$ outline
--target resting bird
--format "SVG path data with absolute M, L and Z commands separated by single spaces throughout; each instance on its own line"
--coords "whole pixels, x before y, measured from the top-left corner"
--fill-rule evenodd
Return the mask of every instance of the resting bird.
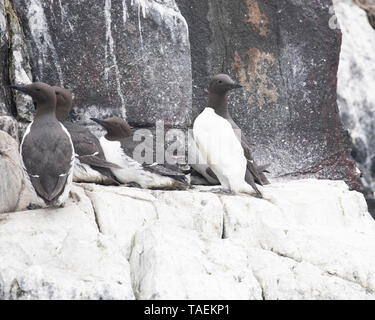
M 95 135 L 91 133 L 89 129 L 81 125 L 70 122 L 66 120 L 72 108 L 72 96 L 69 90 L 54 86 L 54 88 L 57 100 L 56 107 L 56 116 L 58 120 L 62 122 L 70 134 L 72 139 L 76 155 L 76 159 L 74 169 L 73 181 L 77 182 L 100 183 L 108 185 L 119 185 L 119 184 L 109 168 L 119 168 L 118 166 L 105 160 L 105 157 L 99 141 Z
M 31 84 L 23 86 L 19 85 L 13 85 L 9 87 L 31 96 L 36 107 L 36 114 L 32 123 L 28 126 L 21 143 L 20 148 L 21 157 L 26 183 L 33 194 L 35 203 L 32 205 L 41 206 L 62 206 L 69 195 L 71 187 L 73 175 L 74 157 L 74 147 L 69 133 L 63 125 L 56 119 L 56 96 L 53 88 L 46 84 L 41 82 L 36 82 Z
M 158 163 L 154 162 L 149 164 L 143 163 L 138 159 L 134 158 L 134 153 L 136 147 L 130 127 L 126 121 L 118 117 L 114 117 L 103 120 L 94 118 L 90 118 L 107 130 L 107 134 L 99 139 L 107 160 L 123 168 L 121 169 L 111 168 L 112 172 L 121 183 L 134 185 L 142 188 L 159 189 L 185 189 L 189 187 L 189 180 L 185 173 L 176 165 L 164 163 Z M 152 155 L 153 159 L 155 159 L 156 148 L 153 147 L 153 135 L 150 130 L 151 139 L 146 139 L 142 145 L 147 153 Z M 150 145 L 144 144 L 150 141 Z
M 231 117 L 228 110 L 228 101 L 227 96 L 229 91 L 233 89 L 242 88 L 242 86 L 233 81 L 228 75 L 222 74 L 218 74 L 211 79 L 209 90 L 209 96 L 208 105 L 196 119 L 193 126 L 193 131 L 194 139 L 202 156 L 219 180 L 224 190 L 233 193 L 245 193 L 252 194 L 252 190 L 255 190 L 257 196 L 262 198 L 262 194 L 256 184 L 263 185 L 270 184 L 263 172 L 267 172 L 265 166 L 258 167 L 255 162 L 251 154 L 250 149 L 245 137 L 240 134 L 240 130 Z

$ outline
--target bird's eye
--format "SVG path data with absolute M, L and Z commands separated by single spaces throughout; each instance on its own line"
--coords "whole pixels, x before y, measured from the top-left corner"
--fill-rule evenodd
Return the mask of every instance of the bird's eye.
M 219 80 L 218 83 L 222 83 L 222 80 Z
M 36 89 L 36 91 L 42 91 L 40 89 Z
M 57 96 L 58 94 L 59 96 L 59 92 L 55 92 Z

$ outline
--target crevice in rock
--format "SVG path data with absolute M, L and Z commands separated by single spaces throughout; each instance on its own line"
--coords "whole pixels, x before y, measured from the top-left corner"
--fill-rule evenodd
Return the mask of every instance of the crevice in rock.
M 136 300 L 140 300 L 139 293 L 138 295 L 139 289 L 139 287 L 137 290 L 136 285 L 134 278 L 134 268 L 131 262 L 131 258 L 133 251 L 135 247 L 135 233 L 134 233 L 131 240 L 131 244 L 129 252 L 129 257 L 128 255 L 127 260 L 129 264 L 130 275 L 131 287 L 133 294 Z M 142 255 L 142 254 L 143 253 L 139 254 Z
M 286 258 L 292 260 L 297 263 L 301 263 L 302 261 L 303 260 L 299 260 L 295 258 L 284 253 L 281 253 L 277 251 L 276 252 L 274 248 L 269 249 L 265 249 L 262 245 L 262 249 L 268 251 L 269 251 L 283 258 Z
M 18 199 L 16 205 L 15 205 L 13 210 L 15 213 L 19 207 L 20 203 L 22 199 L 23 194 L 26 192 L 26 186 L 24 177 L 22 177 L 22 184 L 20 190 L 22 191 L 20 191 Z
M 266 300 L 265 290 L 261 283 L 261 281 L 256 274 L 256 272 L 250 268 L 251 271 L 254 277 L 254 278 L 257 282 L 261 291 L 262 300 Z
M 95 207 L 94 205 L 93 208 L 95 219 L 95 221 L 99 231 L 99 233 L 103 233 L 101 227 L 98 217 Z
M 339 196 L 338 200 L 340 209 L 341 211 L 343 216 L 345 216 L 345 212 L 344 207 L 343 205 L 341 196 Z
M 329 276 L 333 276 L 345 281 L 346 281 L 361 287 L 366 293 L 370 294 L 374 294 L 375 292 L 371 289 L 366 287 L 361 283 L 341 275 L 337 274 L 336 272 L 332 272 L 322 269 L 319 267 L 311 263 L 313 265 L 319 269 L 324 273 Z M 309 261 L 308 263 L 310 263 Z
M 226 235 L 225 224 L 225 213 L 223 214 L 222 225 L 222 233 L 221 237 L 222 239 L 226 239 Z
M 154 201 L 150 201 L 153 206 L 155 211 L 156 219 L 159 220 L 160 218 L 158 208 L 155 202 Z
M 108 190 L 103 189 L 102 192 L 110 193 L 113 194 L 124 197 L 130 198 L 136 200 L 144 201 L 149 202 L 153 202 L 153 200 L 142 197 L 135 195 L 126 194 L 117 192 L 115 190 L 116 187 L 108 186 L 108 187 L 112 188 Z M 89 190 L 88 186 L 90 185 L 86 183 L 80 183 L 84 189 L 89 191 L 93 191 L 93 189 Z M 139 189 L 137 190 L 144 191 L 149 191 L 151 190 L 143 189 Z M 128 188 L 124 186 L 123 186 L 118 187 L 121 188 Z M 156 198 L 152 192 L 150 194 L 155 198 Z M 133 189 L 138 189 L 136 188 L 130 188 Z
M 93 211 L 94 215 L 94 219 L 98 229 L 99 233 L 103 234 L 102 228 L 99 220 L 98 213 L 97 213 L 95 205 L 87 192 L 85 188 L 83 188 L 83 190 L 85 194 L 90 201 Z
M 225 239 L 227 238 L 225 224 L 225 217 L 226 215 L 229 216 L 226 206 L 221 196 L 218 196 L 218 198 L 220 202 L 222 205 L 223 209 L 222 226 L 222 232 L 221 239 Z
M 330 272 L 322 268 L 321 266 L 317 265 L 310 261 L 306 260 L 299 260 L 296 258 L 292 256 L 285 253 L 281 253 L 275 250 L 274 248 L 268 249 L 264 248 L 261 244 L 261 248 L 266 251 L 269 251 L 277 255 L 282 258 L 293 260 L 293 261 L 297 263 L 295 264 L 294 268 L 299 264 L 303 262 L 310 264 L 320 270 L 321 272 L 330 276 L 334 276 L 340 279 L 354 284 L 359 286 L 364 290 L 372 294 L 375 293 L 370 289 L 366 287 L 361 283 L 353 280 L 342 275 L 338 274 L 335 272 Z

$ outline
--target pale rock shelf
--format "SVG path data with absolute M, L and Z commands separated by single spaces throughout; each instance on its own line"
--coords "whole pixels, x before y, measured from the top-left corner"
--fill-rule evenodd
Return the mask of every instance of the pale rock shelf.
M 70 197 L 64 208 L 17 212 L 0 215 L 0 299 L 375 299 L 375 222 L 368 213 L 363 194 L 349 190 L 344 182 L 312 179 L 272 184 L 263 188 L 265 200 L 245 195 L 232 196 L 213 192 L 208 186 L 184 191 L 156 191 L 122 187 L 109 187 L 90 184 L 74 184 Z

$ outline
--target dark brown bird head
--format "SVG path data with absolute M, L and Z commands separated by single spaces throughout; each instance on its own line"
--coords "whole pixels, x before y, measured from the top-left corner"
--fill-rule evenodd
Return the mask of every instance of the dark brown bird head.
M 219 74 L 214 76 L 211 80 L 209 88 L 209 92 L 212 93 L 220 95 L 224 95 L 229 91 L 233 89 L 240 88 L 242 88 L 242 86 L 236 82 L 231 79 L 228 75 L 224 74 Z
M 121 118 L 117 117 L 110 117 L 112 118 L 107 118 L 103 120 L 95 118 L 91 118 L 91 121 L 92 120 L 99 124 L 107 130 L 107 134 L 105 135 L 106 139 L 107 139 L 112 141 L 117 140 L 131 136 L 131 128 L 127 122 Z
M 72 96 L 69 90 L 59 87 L 55 86 L 51 87 L 54 89 L 56 96 L 56 116 L 59 121 L 63 121 L 68 117 L 70 112 L 72 108 Z
M 32 97 L 33 101 L 36 105 L 37 109 L 42 106 L 46 109 L 55 109 L 56 103 L 56 97 L 55 92 L 52 87 L 45 83 L 41 82 L 36 82 L 26 85 L 11 85 L 8 87 L 22 92 Z

